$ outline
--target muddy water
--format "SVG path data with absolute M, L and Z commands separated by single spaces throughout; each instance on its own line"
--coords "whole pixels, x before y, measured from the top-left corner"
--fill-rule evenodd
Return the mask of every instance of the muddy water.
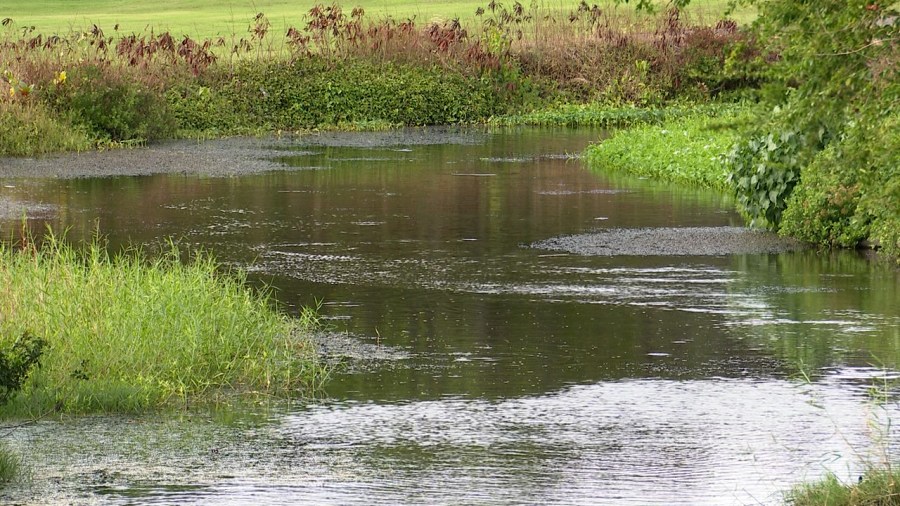
M 722 196 L 588 171 L 574 158 L 599 132 L 519 130 L 496 133 L 418 130 L 404 133 L 324 136 L 212 148 L 170 160 L 155 152 L 165 174 L 112 178 L 7 178 L 2 181 L 0 225 L 5 238 L 17 226 L 21 209 L 78 239 L 100 229 L 114 243 L 158 244 L 165 236 L 211 250 L 224 262 L 251 270 L 254 281 L 272 284 L 288 310 L 316 303 L 329 329 L 320 339 L 329 359 L 342 364 L 322 402 L 254 411 L 250 417 L 91 417 L 41 423 L 15 432 L 9 443 L 28 457 L 33 479 L 6 492 L 6 499 L 25 503 L 172 504 L 318 503 L 333 504 L 777 504 L 784 489 L 830 470 L 854 480 L 864 462 L 885 448 L 877 423 L 897 414 L 896 405 L 875 406 L 866 394 L 870 386 L 894 371 L 900 352 L 899 274 L 852 253 L 819 253 L 738 229 L 742 222 Z M 231 156 L 234 166 L 207 171 L 176 166 L 181 159 L 221 161 Z

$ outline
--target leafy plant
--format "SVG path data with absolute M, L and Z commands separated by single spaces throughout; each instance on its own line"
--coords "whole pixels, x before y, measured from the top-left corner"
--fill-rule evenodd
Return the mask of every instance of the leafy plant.
M 4 404 L 17 392 L 21 389 L 29 374 L 33 368 L 37 367 L 47 344 L 45 340 L 34 336 L 26 331 L 9 346 L 5 349 L 0 349 L 0 404 Z
M 796 132 L 786 131 L 777 135 L 769 134 L 753 137 L 736 145 L 727 158 L 730 169 L 726 180 L 734 188 L 740 209 L 750 217 L 752 223 L 759 222 L 777 231 L 789 196 L 799 180 L 802 159 L 803 142 Z

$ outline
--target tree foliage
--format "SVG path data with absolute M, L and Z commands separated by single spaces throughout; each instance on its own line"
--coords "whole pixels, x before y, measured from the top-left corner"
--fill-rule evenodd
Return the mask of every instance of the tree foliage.
M 859 238 L 879 241 L 892 255 L 900 251 L 900 244 L 891 232 L 900 226 L 899 210 L 897 133 L 895 127 L 900 109 L 900 85 L 897 78 L 900 37 L 900 14 L 895 7 L 873 0 L 756 0 L 760 15 L 753 28 L 775 61 L 761 107 L 757 128 L 730 154 L 730 171 L 742 209 L 752 220 L 817 243 L 846 245 Z

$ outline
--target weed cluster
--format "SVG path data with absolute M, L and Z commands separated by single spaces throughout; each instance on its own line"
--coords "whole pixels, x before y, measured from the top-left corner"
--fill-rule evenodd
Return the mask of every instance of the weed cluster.
M 21 465 L 21 461 L 20 457 L 11 451 L 4 445 L 0 444 L 0 487 L 5 485 L 14 480 L 19 473 L 19 469 Z

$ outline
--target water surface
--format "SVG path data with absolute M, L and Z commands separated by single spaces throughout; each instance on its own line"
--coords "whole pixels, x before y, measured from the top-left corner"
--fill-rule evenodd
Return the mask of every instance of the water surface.
M 5 180 L 0 198 L 38 209 L 33 225 L 48 223 L 77 240 L 99 229 L 114 246 L 136 242 L 151 248 L 167 236 L 214 252 L 222 262 L 250 270 L 254 282 L 271 284 L 288 311 L 319 303 L 329 334 L 349 356 L 320 402 L 259 412 L 252 420 L 226 423 L 215 417 L 88 417 L 41 423 L 15 433 L 11 442 L 33 465 L 34 481 L 6 492 L 11 500 L 98 503 L 293 504 L 299 502 L 342 504 L 739 504 L 778 503 L 781 491 L 830 469 L 854 480 L 863 462 L 883 448 L 869 422 L 896 414 L 896 405 L 874 406 L 867 389 L 895 367 L 900 343 L 899 273 L 850 252 L 799 251 L 775 254 L 648 254 L 636 249 L 600 257 L 537 247 L 544 241 L 588 233 L 690 228 L 731 233 L 743 223 L 724 196 L 587 170 L 575 156 L 600 132 L 524 129 L 490 133 L 475 131 L 416 131 L 406 136 L 331 135 L 274 143 L 259 155 L 286 165 L 273 171 L 232 177 L 163 174 L 139 177 Z M 16 217 L 0 216 L 5 238 L 18 226 Z

